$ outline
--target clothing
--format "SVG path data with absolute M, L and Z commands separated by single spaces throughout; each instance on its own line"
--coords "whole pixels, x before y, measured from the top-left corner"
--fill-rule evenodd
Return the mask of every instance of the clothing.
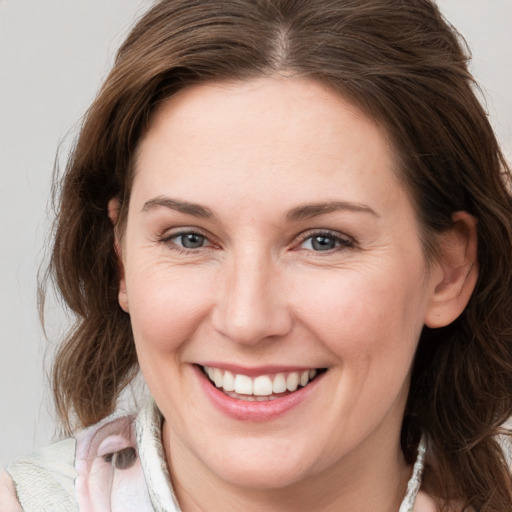
M 64 440 L 27 457 L 21 458 L 9 465 L 7 470 L 13 479 L 19 500 L 25 512 L 180 512 L 171 484 L 161 439 L 162 416 L 151 399 L 136 417 L 126 416 L 110 418 L 86 430 L 75 438 Z M 412 512 L 421 481 L 425 448 L 421 442 L 411 479 L 399 512 Z

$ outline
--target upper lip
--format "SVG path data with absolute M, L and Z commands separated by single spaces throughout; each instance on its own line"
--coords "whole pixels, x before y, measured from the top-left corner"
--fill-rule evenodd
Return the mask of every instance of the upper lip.
M 260 375 L 265 375 L 292 372 L 299 372 L 307 370 L 319 370 L 321 367 L 303 365 L 299 366 L 287 365 L 271 365 L 253 366 L 249 367 L 236 364 L 212 361 L 205 361 L 197 363 L 200 366 L 206 366 L 229 371 L 235 374 L 241 374 L 250 377 L 256 377 Z

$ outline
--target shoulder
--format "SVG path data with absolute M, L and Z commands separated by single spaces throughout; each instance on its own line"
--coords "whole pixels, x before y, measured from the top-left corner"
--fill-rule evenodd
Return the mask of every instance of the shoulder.
M 0 492 L 0 512 L 40 512 L 44 510 L 55 512 L 64 512 L 93 511 L 98 510 L 98 501 L 106 501 L 102 510 L 111 510 L 107 502 L 118 500 L 125 502 L 129 499 L 131 509 L 140 512 L 153 510 L 139 456 L 134 416 L 111 416 L 100 423 L 87 428 L 76 436 L 46 447 L 28 456 L 19 458 L 7 466 L 7 474 L 2 477 Z
M 22 509 L 16 497 L 16 493 L 13 482 L 11 478 L 6 472 L 2 471 L 0 474 L 0 512 L 22 512 Z
M 71 512 L 78 511 L 78 501 L 85 487 L 93 481 L 101 494 L 109 481 L 110 455 L 128 446 L 133 446 L 133 417 L 112 417 L 86 429 L 74 438 L 69 438 L 41 449 L 30 455 L 18 458 L 7 466 L 7 474 L 3 476 L 2 484 L 0 512 L 13 512 L 21 509 L 26 512 L 48 510 L 55 512 Z M 100 479 L 93 478 L 102 463 L 105 468 Z
M 89 486 L 94 482 L 94 489 L 101 494 L 109 491 L 104 487 L 109 485 L 110 477 L 111 459 L 114 453 L 134 444 L 132 423 L 133 417 L 111 417 L 86 429 L 74 438 L 69 438 L 39 450 L 28 456 L 22 457 L 7 465 L 6 486 L 9 490 L 4 493 L 12 499 L 16 497 L 24 511 L 33 511 L 50 510 L 54 512 L 71 512 L 78 511 L 78 504 L 84 493 L 91 490 Z M 96 478 L 100 468 L 102 478 Z M 0 512 L 4 512 L 4 508 L 0 508 Z M 6 507 L 6 512 L 11 510 Z
M 24 510 L 28 511 L 45 509 L 59 511 L 69 511 L 74 510 L 74 480 L 77 474 L 74 467 L 75 439 L 67 439 L 40 450 L 28 456 L 20 458 L 9 464 L 7 468 L 11 482 L 11 488 L 15 489 L 15 493 Z

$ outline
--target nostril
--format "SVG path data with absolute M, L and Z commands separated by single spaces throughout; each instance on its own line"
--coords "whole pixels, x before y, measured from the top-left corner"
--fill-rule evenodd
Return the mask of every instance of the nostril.
M 273 278 L 265 271 L 255 273 L 253 268 L 255 264 L 251 259 L 251 269 L 246 265 L 240 267 L 235 278 L 226 278 L 225 289 L 220 288 L 217 300 L 211 316 L 212 326 L 216 332 L 235 343 L 243 345 L 254 345 L 276 340 L 289 334 L 293 325 L 292 317 L 286 302 L 279 298 L 282 294 L 278 292 L 279 280 Z M 267 263 L 262 263 L 258 266 L 268 266 Z

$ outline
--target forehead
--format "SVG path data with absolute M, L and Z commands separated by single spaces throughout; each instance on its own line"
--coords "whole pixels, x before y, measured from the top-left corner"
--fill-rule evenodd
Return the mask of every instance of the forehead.
M 391 198 L 400 184 L 396 178 L 394 153 L 382 128 L 336 92 L 312 80 L 284 78 L 263 78 L 246 82 L 202 84 L 185 89 L 162 104 L 155 114 L 149 128 L 140 143 L 136 168 L 135 183 L 149 195 L 159 189 L 172 188 L 172 196 L 189 194 L 192 182 L 195 194 L 203 201 L 211 201 L 213 190 L 222 190 L 224 194 L 247 194 L 249 200 L 269 191 L 269 183 L 274 182 L 276 188 L 294 193 L 296 201 L 308 201 L 312 196 L 349 195 L 353 201 L 359 196 L 366 197 L 373 189 L 381 202 Z

